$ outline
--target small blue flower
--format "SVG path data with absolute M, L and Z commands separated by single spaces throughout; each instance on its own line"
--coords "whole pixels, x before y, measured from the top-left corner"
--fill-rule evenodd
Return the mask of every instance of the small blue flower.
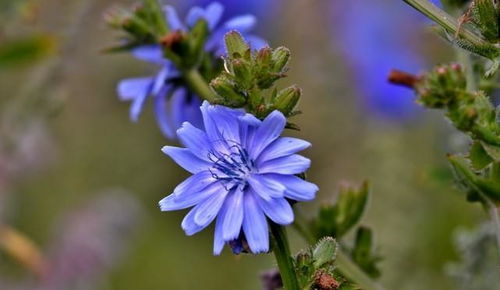
M 177 186 L 172 193 L 159 202 L 162 211 L 178 210 L 193 207 L 185 217 L 182 223 L 182 227 L 187 235 L 193 235 L 206 227 L 216 218 L 214 246 L 214 255 L 220 254 L 225 243 L 238 242 L 243 235 L 251 251 L 256 254 L 269 251 L 269 239 L 267 218 L 278 224 L 285 225 L 293 223 L 294 215 L 288 199 L 299 201 L 311 201 L 319 187 L 294 175 L 304 172 L 310 165 L 310 160 L 295 153 L 309 147 L 310 143 L 299 139 L 288 137 L 280 137 L 287 120 L 281 112 L 275 110 L 262 121 L 244 111 L 211 104 L 205 101 L 201 107 L 205 131 L 201 130 L 186 122 L 177 131 L 178 138 L 186 148 L 166 146 L 161 150 L 193 175 Z
M 153 97 L 155 115 L 159 126 L 164 135 L 171 139 L 175 138 L 175 131 L 184 121 L 188 121 L 197 126 L 202 125 L 199 109 L 201 102 L 199 97 L 189 92 L 187 88 L 178 82 L 181 75 L 179 71 L 172 62 L 163 57 L 161 45 L 143 45 L 132 50 L 132 54 L 138 59 L 155 64 L 161 68 L 154 76 L 128 79 L 122 80 L 118 85 L 118 94 L 121 100 L 131 101 L 130 114 L 131 121 L 136 122 L 147 100 Z M 195 7 L 191 8 L 183 24 L 172 6 L 164 6 L 165 15 L 170 30 L 174 31 L 178 30 L 186 31 L 196 24 L 198 20 L 203 19 L 207 21 L 210 30 L 210 34 L 205 45 L 205 50 L 217 58 L 223 55 L 225 49 L 224 44 L 224 34 L 232 30 L 237 30 L 244 35 L 254 49 L 258 49 L 267 44 L 260 38 L 247 33 L 256 25 L 256 19 L 251 15 L 246 15 L 235 17 L 222 24 L 219 23 L 224 9 L 221 4 L 214 2 L 205 8 Z

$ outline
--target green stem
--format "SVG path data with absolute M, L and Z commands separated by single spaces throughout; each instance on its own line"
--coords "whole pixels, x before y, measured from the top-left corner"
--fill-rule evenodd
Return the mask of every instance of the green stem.
M 487 45 L 488 43 L 465 27 L 460 27 L 457 21 L 450 15 L 436 6 L 432 3 L 427 0 L 402 0 L 416 9 L 441 26 L 448 31 L 461 37 L 465 39 L 476 46 Z
M 270 227 L 272 235 L 272 249 L 276 258 L 279 269 L 285 290 L 300 290 L 294 268 L 289 246 L 288 241 L 286 234 L 285 228 L 270 221 Z
M 197 69 L 191 69 L 183 71 L 183 77 L 189 87 L 195 94 L 211 103 L 216 103 L 217 99 L 215 95 L 210 88 L 207 83 L 207 82 L 201 75 Z
M 341 249 L 338 249 L 336 255 L 336 259 L 335 261 L 338 266 L 340 270 L 345 276 L 353 281 L 360 286 L 361 289 L 366 290 L 385 290 L 382 286 L 373 280 L 354 263 Z

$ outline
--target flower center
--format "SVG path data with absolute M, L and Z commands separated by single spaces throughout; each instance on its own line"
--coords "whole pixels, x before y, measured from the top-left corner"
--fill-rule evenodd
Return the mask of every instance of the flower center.
M 239 145 L 234 145 L 229 148 L 228 153 L 214 152 L 209 152 L 209 159 L 214 163 L 210 171 L 213 177 L 223 183 L 227 190 L 229 190 L 235 186 L 240 185 L 246 186 L 247 182 L 247 179 L 252 172 L 254 172 L 255 166 L 254 161 L 249 156 L 247 151 Z

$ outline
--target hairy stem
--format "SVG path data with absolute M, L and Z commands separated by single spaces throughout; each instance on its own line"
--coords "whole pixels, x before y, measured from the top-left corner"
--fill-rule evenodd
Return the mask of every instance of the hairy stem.
M 285 228 L 272 222 L 271 221 L 270 225 L 272 236 L 272 249 L 276 258 L 279 269 L 285 290 L 299 290 L 299 287 L 295 272 L 287 238 Z
M 206 100 L 211 103 L 216 103 L 217 99 L 215 95 L 210 88 L 207 83 L 207 82 L 201 75 L 197 69 L 190 69 L 183 72 L 183 77 L 186 82 L 191 90 L 202 99 Z
M 460 27 L 459 23 L 450 15 L 436 6 L 432 3 L 427 0 L 402 0 L 441 26 L 449 32 L 468 41 L 473 44 L 479 46 L 487 44 L 486 42 L 477 35 L 465 27 Z

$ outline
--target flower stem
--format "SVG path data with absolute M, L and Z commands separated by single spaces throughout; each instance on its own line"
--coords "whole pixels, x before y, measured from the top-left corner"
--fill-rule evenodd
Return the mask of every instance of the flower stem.
M 201 75 L 197 69 L 191 69 L 183 71 L 183 77 L 186 82 L 191 90 L 201 98 L 206 100 L 211 103 L 216 103 L 217 99 L 216 97 L 208 85 L 207 82 Z
M 471 43 L 475 45 L 479 46 L 487 44 L 484 40 L 474 33 L 465 27 L 460 27 L 459 23 L 450 15 L 436 6 L 432 3 L 427 0 L 402 0 L 435 22 L 448 31 L 456 35 L 465 39 Z
M 284 287 L 284 289 L 289 290 L 299 290 L 299 287 L 294 268 L 287 238 L 285 228 L 270 221 L 270 227 L 272 235 L 272 249 L 276 258 L 279 269 Z

